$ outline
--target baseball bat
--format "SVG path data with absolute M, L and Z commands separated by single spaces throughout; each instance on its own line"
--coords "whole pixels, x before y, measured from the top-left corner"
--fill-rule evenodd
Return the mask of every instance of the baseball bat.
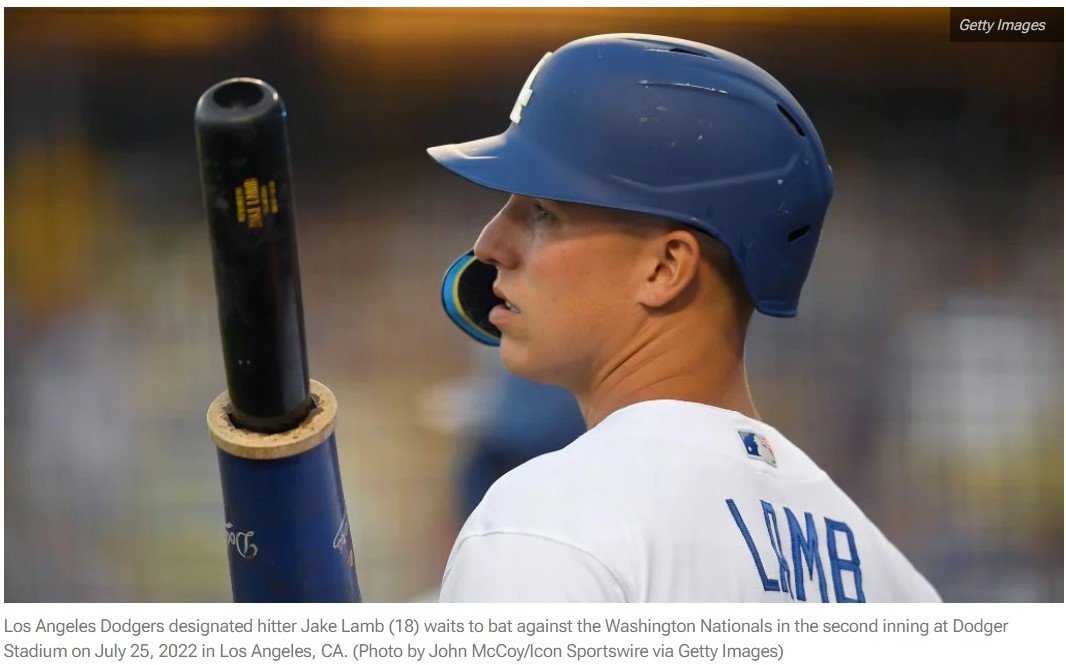
M 206 420 L 217 450 L 223 493 L 227 547 L 233 597 L 236 602 L 357 602 L 361 599 L 354 562 L 354 552 L 340 477 L 334 429 L 337 404 L 329 388 L 310 379 L 305 341 L 285 105 L 276 90 L 259 79 L 234 77 L 207 88 L 197 103 L 194 120 L 204 204 L 209 230 L 227 389 L 210 405 Z

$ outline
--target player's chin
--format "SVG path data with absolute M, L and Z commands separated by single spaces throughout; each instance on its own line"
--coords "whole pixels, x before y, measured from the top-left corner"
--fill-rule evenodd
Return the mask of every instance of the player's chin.
M 550 363 L 551 358 L 542 353 L 537 352 L 528 342 L 511 338 L 505 333 L 501 338 L 500 353 L 501 363 L 508 372 L 524 380 L 549 385 L 559 385 L 559 372 Z
M 519 344 L 515 341 L 513 337 L 505 332 L 501 334 L 499 347 L 500 359 L 504 367 L 511 373 L 516 374 L 521 370 L 522 364 L 523 352 Z
M 517 338 L 504 332 L 501 337 L 500 350 L 500 356 L 501 362 L 507 371 L 523 379 L 531 380 L 536 371 L 533 355 L 530 351 L 528 344 Z

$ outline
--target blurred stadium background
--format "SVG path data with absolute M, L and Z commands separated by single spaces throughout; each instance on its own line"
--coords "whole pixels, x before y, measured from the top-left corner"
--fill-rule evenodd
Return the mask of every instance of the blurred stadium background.
M 313 376 L 333 388 L 341 405 L 338 442 L 361 583 L 367 601 L 404 601 L 437 585 L 458 519 L 456 478 L 485 419 L 496 370 L 492 352 L 474 347 L 440 312 L 437 281 L 451 260 L 468 247 L 505 197 L 463 182 L 432 163 L 423 148 L 501 132 L 520 84 L 543 53 L 582 35 L 618 31 L 668 34 L 707 42 L 741 54 L 772 72 L 800 99 L 821 132 L 837 178 L 837 192 L 798 319 L 756 321 L 749 352 L 750 380 L 762 416 L 807 449 L 951 601 L 1063 601 L 1063 52 L 1061 44 L 950 44 L 947 10 L 630 9 L 626 10 L 5 10 L 5 525 L 5 596 L 7 601 L 224 601 L 230 598 L 218 471 L 203 412 L 225 385 L 192 128 L 193 104 L 208 85 L 234 75 L 260 76 L 280 89 L 289 109 L 310 359 Z

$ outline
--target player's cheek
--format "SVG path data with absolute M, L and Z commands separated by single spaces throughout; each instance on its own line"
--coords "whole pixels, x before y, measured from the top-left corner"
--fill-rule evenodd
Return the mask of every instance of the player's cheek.
M 591 327 L 596 324 L 588 316 L 590 308 L 580 297 L 563 298 L 554 305 L 555 312 L 551 343 L 555 350 L 554 355 L 564 357 L 568 357 L 583 354 L 583 347 L 589 343 Z

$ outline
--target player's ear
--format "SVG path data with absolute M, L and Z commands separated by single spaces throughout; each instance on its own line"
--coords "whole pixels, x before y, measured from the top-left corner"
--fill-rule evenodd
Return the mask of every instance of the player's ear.
M 701 246 L 694 233 L 686 229 L 672 229 L 648 239 L 646 260 L 641 263 L 645 268 L 638 296 L 639 302 L 647 307 L 660 308 L 673 302 L 698 278 L 701 255 Z

